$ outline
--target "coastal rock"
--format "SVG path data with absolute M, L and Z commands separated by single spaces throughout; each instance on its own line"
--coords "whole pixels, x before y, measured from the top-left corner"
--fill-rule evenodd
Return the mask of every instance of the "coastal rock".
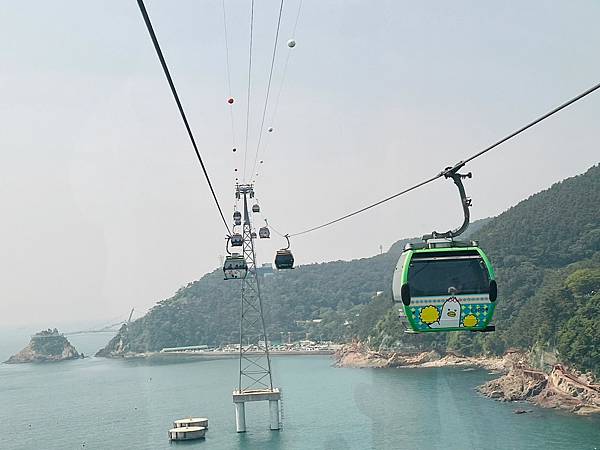
M 506 374 L 499 378 L 488 382 L 478 388 L 481 393 L 491 398 L 502 401 L 519 401 L 526 400 L 544 408 L 557 408 L 567 410 L 580 415 L 600 413 L 600 386 L 596 384 L 588 377 L 583 377 L 559 364 L 555 365 L 549 374 L 534 369 L 525 364 L 524 361 L 519 361 L 512 366 Z
M 380 353 L 369 350 L 365 344 L 358 342 L 356 342 L 342 346 L 335 354 L 336 360 L 335 367 L 344 367 L 363 368 L 374 367 L 379 368 L 390 367 L 390 358 L 385 356 Z
M 116 358 L 123 357 L 131 353 L 129 349 L 129 345 L 128 332 L 127 324 L 123 324 L 115 336 L 110 340 L 106 346 L 98 351 L 95 355 L 97 357 Z
M 344 346 L 335 353 L 337 367 L 372 368 L 417 367 L 478 367 L 498 373 L 505 373 L 500 377 L 490 381 L 477 388 L 484 396 L 500 401 L 529 401 L 541 407 L 563 409 L 579 415 L 584 415 L 600 413 L 600 387 L 590 374 L 582 375 L 559 364 L 554 365 L 549 375 L 531 367 L 529 362 L 531 358 L 528 353 L 514 349 L 509 350 L 503 357 L 469 357 L 449 353 L 442 355 L 435 351 L 423 352 L 415 354 L 388 353 L 372 351 L 363 343 L 355 342 Z
M 365 344 L 358 342 L 344 345 L 341 349 L 336 352 L 336 367 L 375 368 L 414 367 L 455 367 L 459 366 L 468 367 L 479 367 L 496 371 L 505 371 L 508 363 L 504 358 L 492 357 L 469 357 L 457 355 L 450 353 L 443 355 L 434 350 L 417 353 L 405 354 L 398 352 L 391 352 L 387 353 L 372 351 Z
M 8 359 L 5 363 L 12 364 L 46 362 L 55 362 L 83 358 L 85 355 L 79 353 L 73 345 L 56 328 L 41 331 L 35 334 L 31 339 L 28 345 L 19 352 Z

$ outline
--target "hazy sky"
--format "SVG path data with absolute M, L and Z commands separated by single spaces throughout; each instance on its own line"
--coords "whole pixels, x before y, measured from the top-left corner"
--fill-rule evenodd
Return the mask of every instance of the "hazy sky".
M 102 320 L 125 316 L 132 306 L 140 312 L 216 267 L 224 249 L 224 230 L 172 99 L 135 1 L 0 1 L 0 204 L 4 213 L 0 221 L 0 325 L 34 323 L 50 326 L 63 321 Z M 398 191 L 475 152 L 600 80 L 599 1 L 524 1 L 500 2 L 462 1 L 338 1 L 304 0 L 277 115 L 269 113 L 266 126 L 274 126 L 274 132 L 264 136 L 264 164 L 255 189 L 265 216 L 282 232 L 300 231 Z M 238 152 L 233 155 L 227 96 L 222 1 L 147 0 L 147 7 L 227 217 L 232 214 L 234 167 L 242 167 L 250 1 L 226 0 Z M 467 183 L 474 218 L 496 215 L 517 202 L 563 178 L 579 174 L 598 161 L 600 96 L 598 92 L 467 167 L 475 174 Z M 453 183 L 442 180 L 351 220 L 292 241 L 297 263 L 368 257 L 401 238 L 456 226 L 462 218 Z M 255 36 L 248 164 L 253 160 L 268 72 L 279 1 L 255 0 Z M 286 0 L 271 98 L 276 99 L 299 0 Z M 281 239 L 258 242 L 259 262 L 271 261 Z

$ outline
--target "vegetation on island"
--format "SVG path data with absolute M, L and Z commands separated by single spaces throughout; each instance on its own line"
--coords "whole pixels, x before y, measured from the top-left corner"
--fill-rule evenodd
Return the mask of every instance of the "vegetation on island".
M 529 349 L 534 347 L 555 355 L 563 362 L 600 376 L 600 166 L 596 165 L 583 174 L 563 181 L 525 200 L 494 218 L 476 222 L 469 228 L 470 238 L 478 239 L 494 263 L 499 287 L 499 299 L 495 317 L 496 333 L 435 333 L 423 335 L 407 335 L 397 316 L 397 310 L 390 298 L 391 279 L 394 267 L 407 239 L 399 241 L 385 253 L 368 258 L 308 265 L 260 278 L 269 335 L 272 340 L 287 339 L 289 333 L 296 339 L 301 337 L 342 342 L 353 340 L 367 341 L 374 349 L 430 349 L 449 350 L 466 355 L 500 354 L 510 347 Z M 216 346 L 237 341 L 239 329 L 239 282 L 223 282 L 221 269 L 217 270 L 182 288 L 171 298 L 161 301 L 145 316 L 133 322 L 116 337 L 120 353 L 154 351 L 167 347 L 206 344 Z M 111 353 L 110 344 L 102 353 Z

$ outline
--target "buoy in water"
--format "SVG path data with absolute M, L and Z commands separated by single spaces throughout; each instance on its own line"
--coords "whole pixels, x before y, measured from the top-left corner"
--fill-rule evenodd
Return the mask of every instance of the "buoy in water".
M 292 48 L 296 46 L 296 41 L 293 39 L 289 39 L 291 40 L 288 40 L 287 44 L 289 48 Z

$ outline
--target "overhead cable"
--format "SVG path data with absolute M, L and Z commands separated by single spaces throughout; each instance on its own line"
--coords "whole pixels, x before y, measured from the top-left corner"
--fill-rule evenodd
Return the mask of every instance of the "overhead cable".
M 177 92 L 155 33 L 146 9 L 143 0 L 137 0 L 138 5 L 149 33 L 158 57 L 178 108 L 189 137 L 207 182 L 220 215 L 228 233 L 230 233 L 229 227 L 214 189 L 205 165 L 199 151 L 194 137 L 183 108 Z
M 281 21 L 283 7 L 284 5 L 284 0 L 281 0 L 280 3 L 279 12 L 273 48 L 271 63 L 267 87 L 261 122 L 255 156 L 250 177 L 251 179 L 255 171 L 262 138 L 269 97 L 271 86 L 272 78 L 276 55 Z
M 361 213 L 398 197 L 434 181 L 446 175 L 453 170 L 458 170 L 469 162 L 488 152 L 514 137 L 583 98 L 592 93 L 600 88 L 600 82 L 592 87 L 562 104 L 519 129 L 473 155 L 457 163 L 452 167 L 448 167 L 436 175 L 411 187 L 364 207 L 340 217 L 317 226 L 295 233 L 289 234 L 289 237 L 298 236 L 312 232 L 336 223 Z
M 226 66 L 227 82 L 228 94 L 229 98 L 233 98 L 231 84 L 231 74 L 229 52 L 228 34 L 227 25 L 227 18 L 226 13 L 225 0 L 222 0 L 223 23 L 224 27 L 224 39 L 226 54 Z M 233 148 L 236 148 L 235 132 L 234 121 L 233 109 L 230 105 L 229 111 L 230 110 L 232 141 Z
M 292 48 L 288 48 L 287 54 L 283 68 L 281 80 L 275 102 L 272 112 L 271 119 L 271 124 L 275 126 L 275 120 L 279 106 L 281 96 L 285 82 L 290 58 L 292 52 Z M 303 0 L 300 0 L 298 6 L 296 17 L 293 29 L 291 36 L 295 38 L 298 24 L 300 16 Z M 254 174 L 260 170 L 259 167 L 257 171 L 257 166 L 258 152 L 255 160 L 254 165 L 252 173 Z M 262 152 L 266 154 L 266 149 Z
M 248 78 L 247 91 L 247 99 L 246 122 L 245 139 L 244 158 L 243 175 L 242 179 L 245 184 L 245 182 L 247 155 L 248 146 L 249 130 L 250 105 L 251 91 L 252 56 L 253 40 L 254 14 L 254 0 L 251 0 L 251 8 L 250 29 L 249 52 Z

